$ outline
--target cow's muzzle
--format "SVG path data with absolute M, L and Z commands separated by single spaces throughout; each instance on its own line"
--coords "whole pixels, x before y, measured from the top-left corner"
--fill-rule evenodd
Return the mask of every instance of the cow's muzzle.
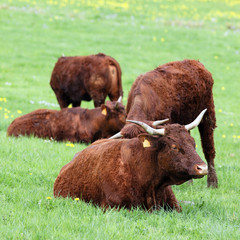
M 194 171 L 197 177 L 198 176 L 203 176 L 208 174 L 208 168 L 206 164 L 205 163 L 203 164 L 198 164 L 194 165 Z

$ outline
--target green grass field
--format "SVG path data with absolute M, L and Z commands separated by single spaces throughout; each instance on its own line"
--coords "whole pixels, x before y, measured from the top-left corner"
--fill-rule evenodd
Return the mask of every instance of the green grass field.
M 121 1 L 99 0 L 40 0 L 0 0 L 0 239 L 154 239 L 240 239 L 240 57 L 240 2 L 236 0 L 138 0 Z M 121 210 L 109 210 L 105 212 L 98 208 L 80 201 L 69 199 L 54 199 L 53 194 L 53 184 L 62 166 L 69 162 L 75 154 L 87 146 L 83 144 L 69 144 L 24 137 L 16 138 L 6 137 L 7 126 L 17 117 L 40 108 L 59 109 L 56 98 L 49 84 L 52 69 L 59 56 L 96 54 L 102 52 L 115 58 L 120 63 L 123 73 L 124 105 L 131 86 L 137 76 L 169 61 L 182 60 L 186 58 L 199 59 L 212 74 L 215 81 L 213 89 L 218 127 L 215 132 L 216 157 L 215 161 L 219 182 L 219 189 L 207 189 L 207 179 L 194 180 L 192 186 L 188 183 L 173 187 L 176 197 L 182 203 L 182 213 L 160 211 L 149 213 L 139 209 L 131 211 Z M 200 145 L 198 131 L 194 130 L 191 134 L 196 138 L 198 154 L 204 159 Z M 82 107 L 93 108 L 93 102 L 83 102 Z

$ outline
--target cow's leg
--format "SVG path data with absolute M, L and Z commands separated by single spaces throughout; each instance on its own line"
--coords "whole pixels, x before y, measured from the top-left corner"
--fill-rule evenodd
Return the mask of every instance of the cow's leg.
M 72 107 L 79 107 L 81 105 L 81 101 L 76 102 L 76 101 L 72 103 Z
M 69 104 L 61 100 L 58 101 L 61 109 L 66 108 L 67 108 Z
M 171 210 L 175 210 L 179 212 L 181 212 L 181 207 L 178 202 L 172 190 L 171 186 L 168 186 L 163 189 L 159 189 L 156 194 L 156 201 L 158 206 L 162 207 L 166 210 L 171 209 Z
M 215 115 L 213 111 L 212 116 L 211 118 L 209 113 L 208 111 L 208 114 L 204 117 L 202 121 L 199 125 L 198 127 L 200 134 L 201 138 L 201 142 L 204 154 L 208 164 L 208 177 L 207 181 L 208 183 L 208 187 L 213 187 L 217 188 L 218 186 L 218 182 L 216 172 L 214 166 L 215 151 L 214 142 L 214 134 L 213 132 L 216 125 Z
M 59 92 L 55 94 L 57 95 L 56 96 L 61 109 L 68 107 L 68 105 L 72 102 L 70 102 L 69 98 L 67 98 L 65 94 L 60 92 Z
M 95 99 L 93 98 L 95 108 L 98 107 L 100 107 L 102 103 L 103 105 L 105 101 L 105 99 L 100 99 L 102 100 Z

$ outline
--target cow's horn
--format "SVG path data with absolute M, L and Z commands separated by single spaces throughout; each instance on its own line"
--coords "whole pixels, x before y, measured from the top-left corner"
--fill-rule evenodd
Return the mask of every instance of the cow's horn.
M 151 135 L 164 135 L 164 129 L 155 129 L 151 127 L 145 123 L 140 121 L 130 120 L 128 120 L 126 121 L 131 122 L 136 124 L 144 128 L 146 132 L 150 134 Z
M 188 131 L 198 126 L 202 119 L 204 115 L 207 110 L 208 109 L 204 109 L 192 123 L 185 125 L 185 127 Z
M 120 96 L 117 101 L 118 103 L 122 103 L 122 96 Z
M 151 124 L 154 126 L 157 126 L 166 122 L 170 120 L 167 118 L 167 119 L 155 121 Z
M 109 138 L 110 139 L 117 139 L 122 137 L 123 136 L 120 131 L 119 133 L 118 131 L 118 133 Z
M 120 96 L 115 104 L 115 109 L 117 109 L 120 102 L 121 104 L 122 102 L 122 96 Z

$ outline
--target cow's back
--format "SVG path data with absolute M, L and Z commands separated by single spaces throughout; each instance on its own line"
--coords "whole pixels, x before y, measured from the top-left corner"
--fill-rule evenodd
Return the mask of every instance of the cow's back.
M 199 112 L 200 112 L 213 101 L 212 92 L 213 81 L 211 73 L 205 69 L 205 67 L 199 61 L 191 60 L 185 60 L 165 64 L 158 67 L 154 70 L 146 73 L 138 77 L 134 83 L 129 94 L 127 108 L 128 119 L 157 120 L 165 118 L 169 118 L 171 123 L 177 122 L 181 124 L 185 124 L 194 120 Z
M 52 116 L 53 115 L 58 111 L 56 110 L 39 109 L 30 113 L 17 118 L 12 122 L 8 128 L 7 133 L 8 136 L 31 135 L 32 135 L 45 138 L 49 138 L 49 136 L 51 136 L 50 120 Z

